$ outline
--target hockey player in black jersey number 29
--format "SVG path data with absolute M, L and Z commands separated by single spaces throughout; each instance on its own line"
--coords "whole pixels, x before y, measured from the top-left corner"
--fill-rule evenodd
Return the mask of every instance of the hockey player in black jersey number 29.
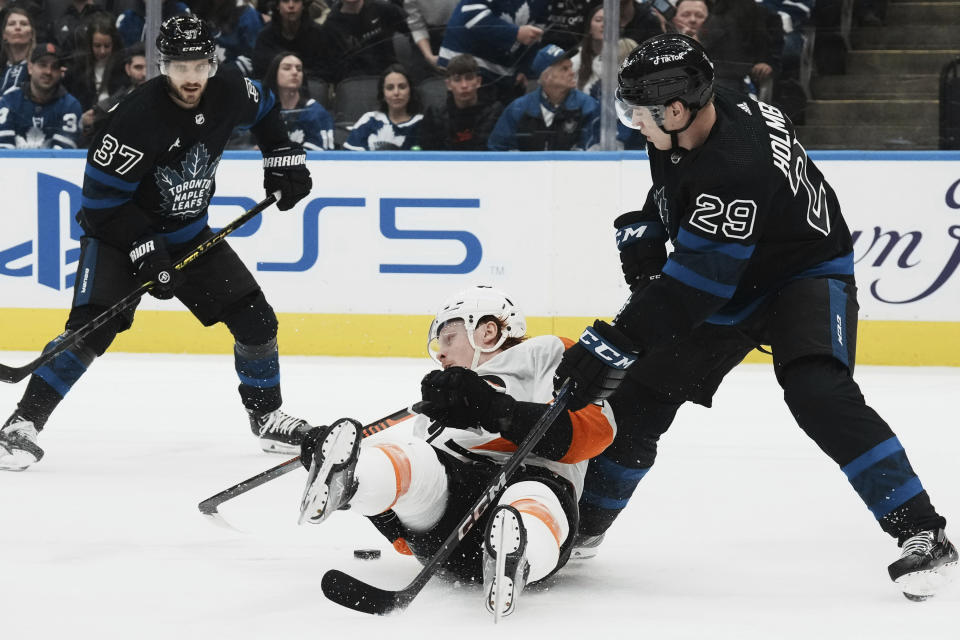
M 281 192 L 277 207 L 286 211 L 309 194 L 312 184 L 302 147 L 289 142 L 274 95 L 230 68 L 217 71 L 215 44 L 206 24 L 190 15 L 173 17 L 163 22 L 157 39 L 161 73 L 128 96 L 112 113 L 90 145 L 83 181 L 82 208 L 76 217 L 84 231 L 72 307 L 65 329 L 79 328 L 143 283 L 155 282 L 149 293 L 162 300 L 176 296 L 205 327 L 223 321 L 235 338 L 235 367 L 240 380 L 239 393 L 264 451 L 296 452 L 307 423 L 281 412 L 276 318 L 253 276 L 225 241 L 179 272 L 171 267 L 176 260 L 213 235 L 206 220 L 218 162 L 231 131 L 238 126 L 251 128 L 264 155 L 264 187 L 268 193 Z M 65 351 L 32 374 L 23 398 L 0 432 L 0 469 L 23 470 L 43 457 L 36 437 L 58 404 L 97 357 L 104 353 L 117 334 L 132 325 L 132 308 L 95 331 L 76 346 Z
M 570 376 L 576 383 L 575 399 L 568 408 L 608 397 L 619 429 L 614 443 L 590 463 L 580 504 L 580 538 L 575 556 L 589 556 L 655 461 L 658 439 L 668 429 L 681 403 L 689 401 L 708 406 L 723 377 L 756 346 L 771 345 L 775 373 L 787 404 L 800 427 L 839 466 L 885 532 L 899 540 L 902 556 L 889 566 L 889 574 L 909 599 L 929 598 L 956 568 L 958 553 L 944 534 L 945 519 L 937 513 L 892 429 L 866 403 L 853 377 L 857 319 L 852 243 L 835 194 L 796 138 L 792 124 L 777 108 L 713 86 L 713 66 L 699 43 L 685 36 L 670 34 L 649 39 L 631 53 L 620 68 L 616 108 L 622 122 L 647 136 L 653 185 L 642 210 L 621 215 L 615 222 L 623 269 L 632 293 L 612 325 L 597 321 L 565 355 L 557 370 L 558 381 Z M 675 250 L 667 257 L 664 242 L 669 238 Z

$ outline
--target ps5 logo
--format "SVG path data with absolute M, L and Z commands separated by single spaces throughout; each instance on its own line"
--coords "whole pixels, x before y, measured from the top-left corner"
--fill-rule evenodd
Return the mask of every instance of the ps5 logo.
M 40 285 L 56 290 L 72 289 L 76 278 L 76 267 L 80 254 L 79 244 L 67 247 L 63 246 L 62 230 L 69 224 L 69 240 L 79 241 L 84 232 L 73 217 L 81 206 L 82 187 L 60 178 L 37 172 L 37 235 L 35 240 L 27 240 L 8 247 L 0 246 L 0 275 L 19 278 L 34 277 Z M 475 234 L 463 229 L 412 229 L 398 223 L 399 212 L 433 209 L 449 212 L 461 219 L 463 212 L 480 208 L 480 199 L 424 198 L 379 198 L 372 201 L 379 224 L 380 236 L 392 240 L 437 241 L 461 246 L 464 253 L 463 259 L 458 262 L 424 264 L 415 259 L 400 263 L 379 263 L 378 268 L 382 274 L 465 274 L 474 271 L 480 264 L 483 254 L 481 242 Z M 368 198 L 347 198 L 319 197 L 309 201 L 303 209 L 300 241 L 292 239 L 294 255 L 300 255 L 290 261 L 257 262 L 257 271 L 304 272 L 312 268 L 320 257 L 321 241 L 319 218 L 324 210 L 342 207 L 367 208 Z M 240 196 L 214 196 L 209 204 L 213 207 L 228 207 L 240 212 L 252 208 L 256 203 L 252 198 Z M 259 215 L 231 235 L 231 239 L 249 237 L 258 232 L 263 221 Z M 133 251 L 137 256 L 148 251 L 148 247 L 142 246 Z M 89 278 L 89 270 L 80 277 Z

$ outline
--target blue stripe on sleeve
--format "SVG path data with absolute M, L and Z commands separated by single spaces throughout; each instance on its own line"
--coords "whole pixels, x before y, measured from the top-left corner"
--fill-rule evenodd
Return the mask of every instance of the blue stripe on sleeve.
M 86 196 L 82 196 L 81 201 L 82 206 L 87 209 L 103 209 L 115 207 L 125 204 L 132 199 L 128 197 L 120 198 L 94 198 Z
M 755 249 L 755 245 L 743 245 L 734 243 L 718 242 L 705 239 L 681 228 L 677 237 L 677 243 L 695 251 L 720 253 L 739 260 L 745 260 L 751 257 Z
M 125 192 L 131 193 L 137 190 L 140 181 L 134 182 L 127 182 L 115 176 L 110 175 L 95 168 L 88 163 L 85 170 L 85 175 L 95 181 L 112 188 Z
M 726 285 L 707 278 L 680 264 L 671 256 L 667 261 L 663 269 L 662 273 L 671 277 L 690 287 L 700 290 L 720 298 L 729 299 L 733 296 L 736 290 L 736 285 Z

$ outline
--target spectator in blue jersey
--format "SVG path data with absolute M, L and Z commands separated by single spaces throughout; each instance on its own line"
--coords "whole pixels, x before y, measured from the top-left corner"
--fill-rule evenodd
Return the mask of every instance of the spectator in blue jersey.
M 0 148 L 46 148 L 71 149 L 77 147 L 81 110 L 78 101 L 62 87 L 63 61 L 61 49 L 55 43 L 40 43 L 33 49 L 28 65 L 29 81 L 0 96 Z
M 526 92 L 526 79 L 523 74 L 530 47 L 542 39 L 549 14 L 549 0 L 460 0 L 448 23 L 438 58 L 438 65 L 444 68 L 455 55 L 470 54 L 477 60 L 485 87 L 489 87 L 505 103 Z
M 3 75 L 0 79 L 0 95 L 15 86 L 27 80 L 27 60 L 31 51 L 36 43 L 36 33 L 32 19 L 25 9 L 15 7 L 8 10 L 4 17 L 2 37 L 2 47 L 0 47 L 0 71 Z
M 116 24 L 119 33 L 125 47 L 130 47 L 139 42 L 143 41 L 145 23 L 146 5 L 145 0 L 136 0 L 133 4 L 134 6 L 123 11 L 119 14 Z M 190 13 L 189 7 L 183 2 L 176 0 L 163 0 L 161 7 L 161 15 L 163 19 L 176 15 Z
M 261 30 L 256 41 L 253 58 L 253 73 L 256 78 L 267 78 L 267 69 L 279 53 L 295 54 L 300 60 L 307 78 L 320 78 L 322 69 L 320 58 L 319 42 L 322 37 L 320 26 L 311 20 L 304 0 L 278 0 L 272 9 L 270 22 Z
M 318 151 L 334 149 L 333 119 L 326 109 L 315 100 L 309 97 L 303 64 L 298 56 L 290 52 L 283 52 L 273 58 L 268 68 L 263 83 L 264 88 L 274 91 L 281 108 L 280 115 L 286 126 L 291 141 L 301 144 L 305 149 Z
M 382 75 L 378 87 L 379 110 L 366 113 L 357 121 L 343 145 L 344 149 L 355 151 L 374 150 L 407 150 L 420 149 L 420 129 L 423 118 L 418 95 L 411 82 L 409 74 L 401 64 L 389 65 Z
M 81 108 L 85 111 L 91 108 L 100 101 L 122 88 L 125 83 L 125 77 L 123 72 L 124 56 L 122 42 L 110 14 L 100 13 L 92 18 L 84 36 L 82 48 L 78 49 L 64 79 L 64 86 L 81 103 Z
M 565 51 L 552 44 L 544 47 L 537 53 L 531 66 L 532 71 L 539 75 L 539 88 L 509 104 L 501 116 L 489 138 L 488 145 L 491 150 L 511 151 L 587 150 L 599 142 L 599 104 L 595 99 L 576 89 L 576 79 L 570 59 L 576 53 L 576 49 Z
M 221 63 L 236 66 L 246 77 L 253 73 L 253 53 L 257 38 L 263 26 L 259 12 L 247 2 L 234 0 L 199 0 L 191 4 L 194 14 L 213 25 L 218 52 L 222 49 Z
M 323 77 L 332 82 L 338 82 L 344 78 L 362 75 L 379 75 L 384 68 L 397 62 L 393 41 L 394 34 L 408 32 L 403 11 L 399 6 L 383 0 L 341 0 L 333 9 L 322 26 L 321 53 L 324 65 Z
M 452 58 L 446 68 L 445 82 L 448 92 L 446 104 L 429 107 L 426 111 L 421 129 L 421 147 L 426 150 L 469 151 L 487 151 L 487 140 L 504 107 L 497 101 L 490 102 L 482 100 L 479 92 L 481 81 L 476 60 L 467 53 Z

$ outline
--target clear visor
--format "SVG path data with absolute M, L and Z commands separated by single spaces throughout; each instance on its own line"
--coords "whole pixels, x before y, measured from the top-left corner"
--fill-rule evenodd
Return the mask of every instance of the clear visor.
M 465 322 L 461 319 L 451 319 L 441 323 L 435 318 L 432 322 L 429 330 L 427 348 L 428 353 L 433 360 L 441 365 L 438 355 L 442 349 L 448 348 L 452 345 L 456 335 L 465 330 Z
M 619 121 L 625 126 L 632 129 L 639 130 L 642 122 L 646 122 L 648 125 L 652 123 L 659 127 L 663 126 L 665 110 L 665 106 L 661 105 L 636 106 L 630 104 L 623 100 L 619 88 L 616 93 L 615 105 Z
M 160 72 L 178 84 L 187 81 L 213 77 L 217 73 L 218 64 L 216 58 L 206 59 L 180 60 L 165 58 L 161 58 L 159 64 Z

